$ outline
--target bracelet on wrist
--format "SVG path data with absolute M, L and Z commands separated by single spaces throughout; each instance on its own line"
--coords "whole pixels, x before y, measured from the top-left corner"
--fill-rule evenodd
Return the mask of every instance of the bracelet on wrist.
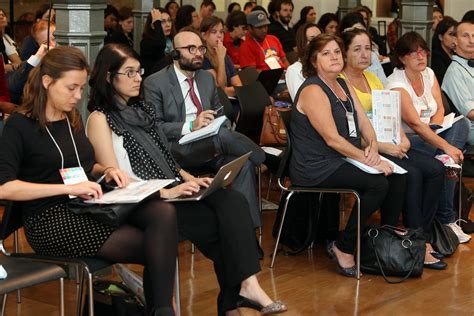
M 189 128 L 189 129 L 192 133 L 193 129 L 193 121 L 190 121 Z

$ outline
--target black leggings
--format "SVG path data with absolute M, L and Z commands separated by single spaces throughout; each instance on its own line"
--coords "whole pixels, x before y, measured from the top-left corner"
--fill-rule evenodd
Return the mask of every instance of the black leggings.
M 382 206 L 389 190 L 389 182 L 385 176 L 380 174 L 369 174 L 348 163 L 345 163 L 331 175 L 317 186 L 318 187 L 356 189 L 360 196 L 360 209 L 361 231 L 363 231 L 367 221 L 372 213 Z M 345 230 L 336 242 L 336 246 L 342 251 L 346 253 L 353 254 L 355 249 L 357 232 L 357 224 L 356 203 L 349 217 Z M 382 218 L 393 218 L 399 216 L 400 209 L 395 215 L 396 209 L 391 207 L 383 211 L 393 213 L 383 215 Z
M 153 199 L 141 203 L 128 218 L 126 223 L 114 231 L 99 250 L 96 256 L 115 262 L 140 264 L 144 265 L 144 288 L 147 307 L 150 313 L 153 309 L 172 309 L 173 286 L 177 251 L 177 219 L 175 209 L 172 204 L 157 199 Z

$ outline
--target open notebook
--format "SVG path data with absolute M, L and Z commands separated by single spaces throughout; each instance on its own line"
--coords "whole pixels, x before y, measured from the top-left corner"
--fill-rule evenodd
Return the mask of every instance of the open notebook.
M 373 174 L 382 174 L 383 172 L 376 169 L 351 158 L 344 158 L 342 159 L 357 167 L 361 170 L 368 173 Z M 380 156 L 381 159 L 386 161 L 391 165 L 393 169 L 393 173 L 398 174 L 404 174 L 408 171 L 401 167 L 390 160 L 382 156 Z

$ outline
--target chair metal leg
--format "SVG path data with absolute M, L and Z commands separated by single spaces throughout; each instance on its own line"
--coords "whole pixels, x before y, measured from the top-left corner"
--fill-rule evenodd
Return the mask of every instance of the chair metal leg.
M 263 209 L 262 193 L 262 189 L 261 184 L 262 186 L 261 179 L 261 166 L 258 166 L 257 168 L 258 180 L 258 201 L 259 205 L 260 217 L 262 217 Z M 261 238 L 262 234 L 262 226 L 260 226 L 259 229 L 259 235 Z
M 87 286 L 88 286 L 88 299 L 89 316 L 94 316 L 94 309 L 93 290 L 93 278 L 92 273 L 89 272 L 87 268 L 86 267 L 87 282 L 88 282 Z
M 0 310 L 1 310 L 1 314 L 0 315 L 5 315 L 6 304 L 7 298 L 8 293 L 4 293 L 6 294 L 3 294 L 2 303 L 1 309 Z
M 461 169 L 459 175 L 459 195 L 458 213 L 458 217 L 461 221 L 462 217 L 462 163 L 461 165 Z M 460 222 L 459 224 L 461 224 Z
M 269 181 L 267 190 L 266 199 L 269 200 L 270 196 L 271 189 L 272 185 L 272 180 L 273 178 L 271 174 L 269 176 Z
M 270 266 L 270 268 L 273 268 L 275 260 L 280 239 L 283 226 L 289 201 L 292 196 L 295 192 L 293 191 L 291 192 L 290 192 L 286 198 L 286 199 L 282 215 L 280 222 L 280 225 L 277 238 L 274 249 L 272 255 L 272 260 Z
M 60 278 L 60 311 L 60 315 L 63 316 L 65 315 L 64 296 L 64 278 Z
M 181 315 L 180 293 L 180 285 L 179 266 L 179 260 L 177 255 L 176 259 L 176 263 L 175 280 L 175 290 L 176 310 L 176 315 L 179 316 Z
M 195 252 L 195 247 L 194 243 L 191 243 L 191 253 L 194 254 Z
M 77 279 L 76 277 L 77 283 L 77 291 L 76 300 L 77 304 L 76 309 L 76 316 L 82 316 L 83 312 L 84 300 L 83 290 L 84 280 L 84 270 L 81 268 L 80 270 L 78 267 L 77 272 Z M 79 267 L 79 265 L 76 266 Z

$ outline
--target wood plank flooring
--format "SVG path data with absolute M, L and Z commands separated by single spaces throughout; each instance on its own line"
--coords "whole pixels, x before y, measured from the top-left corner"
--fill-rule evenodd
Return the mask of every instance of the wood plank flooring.
M 316 245 L 314 249 L 296 256 L 278 255 L 274 269 L 269 269 L 270 259 L 269 255 L 274 244 L 271 231 L 275 216 L 275 212 L 265 212 L 263 216 L 264 224 L 262 243 L 266 256 L 262 262 L 262 270 L 258 275 L 261 285 L 271 297 L 281 299 L 287 303 L 289 310 L 285 315 L 425 315 L 474 315 L 474 241 L 459 246 L 458 251 L 451 257 L 446 259 L 449 268 L 444 271 L 425 270 L 422 277 L 408 280 L 401 284 L 392 285 L 385 283 L 381 276 L 364 275 L 360 281 L 337 275 L 334 263 L 329 260 L 324 251 L 322 245 Z M 191 246 L 189 242 L 184 242 L 179 245 L 180 263 L 182 316 L 216 315 L 217 282 L 210 262 L 197 249 L 195 254 L 191 254 Z M 59 315 L 58 300 L 59 282 L 51 282 L 43 285 L 22 290 L 22 304 L 16 304 L 16 294 L 10 294 L 7 301 L 6 315 L 38 316 L 47 315 Z M 75 281 L 66 280 L 66 315 L 75 315 Z M 252 310 L 241 309 L 241 315 L 259 315 Z M 129 265 L 133 270 L 141 274 L 141 267 Z M 25 248 L 26 242 L 23 234 L 20 240 Z M 474 183 L 470 181 L 469 187 L 474 187 Z

